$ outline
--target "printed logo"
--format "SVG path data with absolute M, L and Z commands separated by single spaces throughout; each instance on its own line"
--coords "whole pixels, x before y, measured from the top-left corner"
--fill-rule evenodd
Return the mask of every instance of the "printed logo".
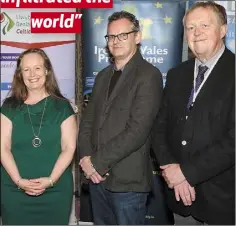
M 153 23 L 151 19 L 147 18 L 145 19 L 140 19 L 140 23 L 142 26 L 142 40 L 150 40 L 152 39 L 151 32 L 151 26 Z
M 10 31 L 14 26 L 15 24 L 13 20 L 7 15 L 8 14 L 4 12 L 0 14 L 0 21 L 2 29 L 2 32 L 5 36 L 6 34 L 6 33 Z

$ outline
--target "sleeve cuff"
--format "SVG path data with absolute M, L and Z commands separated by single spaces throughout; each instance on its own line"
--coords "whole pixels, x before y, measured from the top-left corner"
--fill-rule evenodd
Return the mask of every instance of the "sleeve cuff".
M 102 165 L 100 164 L 99 164 L 95 156 L 91 156 L 91 162 L 95 170 L 102 176 L 104 176 L 110 169 L 107 167 L 100 166 Z
M 194 186 L 198 183 L 197 178 L 197 170 L 195 166 L 194 165 L 186 164 L 180 164 L 180 167 L 183 174 L 188 182 L 191 186 Z

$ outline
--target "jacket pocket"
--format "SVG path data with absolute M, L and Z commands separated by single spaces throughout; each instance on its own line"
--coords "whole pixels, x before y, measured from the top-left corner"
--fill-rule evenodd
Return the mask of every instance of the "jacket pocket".
M 120 162 L 112 169 L 112 173 L 113 175 L 117 180 L 117 181 L 121 182 L 125 184 L 132 183 L 138 183 L 142 181 L 142 178 L 144 174 L 144 158 L 142 158 L 141 153 L 137 152 L 133 153 L 124 159 Z

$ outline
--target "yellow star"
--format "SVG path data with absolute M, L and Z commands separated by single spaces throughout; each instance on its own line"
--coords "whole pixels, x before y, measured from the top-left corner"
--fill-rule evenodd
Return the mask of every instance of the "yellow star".
M 170 17 L 165 16 L 165 18 L 163 18 L 163 19 L 165 23 L 165 24 L 172 23 L 172 18 Z
M 94 19 L 94 24 L 101 24 L 101 23 L 103 19 L 102 20 L 101 16 L 98 17 Z
M 155 4 L 156 8 L 162 8 L 162 4 L 158 2 Z

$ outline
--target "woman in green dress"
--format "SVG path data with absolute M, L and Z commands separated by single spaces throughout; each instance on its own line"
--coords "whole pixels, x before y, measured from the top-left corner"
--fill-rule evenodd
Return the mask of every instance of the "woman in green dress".
M 69 102 L 64 98 L 60 92 L 55 78 L 50 60 L 43 50 L 39 49 L 28 49 L 21 54 L 17 62 L 17 67 L 14 76 L 10 96 L 5 100 L 1 109 L 1 201 L 2 223 L 5 225 L 64 225 L 68 224 L 72 205 L 73 189 L 73 182 L 71 164 L 76 147 L 77 129 L 76 119 L 72 108 Z

